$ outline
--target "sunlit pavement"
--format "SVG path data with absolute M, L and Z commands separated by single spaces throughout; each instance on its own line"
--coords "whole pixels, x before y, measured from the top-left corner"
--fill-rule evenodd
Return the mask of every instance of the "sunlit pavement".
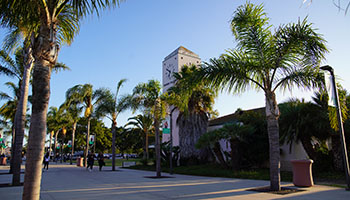
M 46 200 L 92 199 L 107 200 L 113 199 L 124 200 L 133 200 L 184 199 L 268 199 L 306 199 L 304 200 L 321 199 L 349 199 L 350 192 L 345 189 L 318 185 L 310 188 L 300 188 L 306 191 L 285 195 L 281 195 L 248 191 L 247 189 L 259 187 L 268 186 L 269 182 L 265 181 L 237 179 L 219 178 L 212 178 L 195 176 L 179 175 L 171 175 L 172 178 L 151 179 L 146 176 L 155 176 L 155 172 L 151 172 L 135 170 L 122 169 L 112 172 L 110 167 L 105 167 L 100 173 L 97 166 L 91 173 L 84 168 L 78 167 L 74 165 L 50 164 L 49 171 L 43 171 L 41 189 L 41 199 Z M 0 200 L 15 199 L 21 199 L 22 191 L 23 187 L 0 187 Z M 12 175 L 2 173 L 7 172 L 8 166 L 0 166 L 0 184 L 11 182 Z M 284 183 L 283 186 L 293 186 L 289 183 Z M 171 176 L 166 173 L 161 173 L 165 176 Z

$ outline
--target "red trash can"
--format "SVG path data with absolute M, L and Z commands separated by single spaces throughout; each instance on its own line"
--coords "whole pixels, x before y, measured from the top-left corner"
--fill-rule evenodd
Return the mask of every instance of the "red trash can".
M 0 160 L 0 165 L 7 165 L 7 157 L 1 157 Z
M 79 157 L 80 158 L 77 158 L 76 162 L 77 166 L 82 167 L 83 165 L 83 158 Z
M 293 175 L 293 184 L 296 186 L 306 187 L 310 187 L 314 185 L 312 174 L 312 166 L 313 160 L 292 160 L 291 163 L 292 163 Z

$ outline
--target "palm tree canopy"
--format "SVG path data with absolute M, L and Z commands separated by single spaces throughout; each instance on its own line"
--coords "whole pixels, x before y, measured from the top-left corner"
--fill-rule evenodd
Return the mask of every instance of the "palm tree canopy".
M 173 87 L 169 88 L 166 98 L 169 104 L 176 106 L 182 113 L 187 114 L 194 112 L 200 112 L 202 111 L 208 113 L 214 112 L 213 109 L 214 100 L 217 95 L 217 91 L 210 88 L 203 82 L 196 82 L 192 81 L 195 75 L 198 71 L 197 66 L 194 65 L 190 66 L 184 65 L 179 73 L 173 73 L 176 80 L 176 84 Z
M 151 130 L 153 126 L 153 120 L 151 116 L 147 115 L 143 115 L 139 114 L 139 115 L 129 118 L 128 119 L 128 123 L 124 125 L 126 126 L 124 127 L 131 126 L 132 126 L 136 128 L 141 130 L 144 133 L 142 134 L 147 134 L 144 132 Z
M 122 86 L 126 81 L 126 79 L 121 79 L 117 84 L 117 89 L 115 94 L 112 93 L 112 91 L 106 88 L 101 88 L 95 91 L 95 96 L 101 98 L 101 102 L 100 100 L 96 105 L 96 109 L 95 113 L 98 118 L 101 117 L 106 117 L 110 119 L 111 121 L 115 121 L 120 113 L 127 109 L 128 107 L 127 101 L 128 99 L 124 96 L 118 99 L 119 96 L 118 96 L 120 89 Z
M 322 76 L 315 67 L 325 58 L 325 54 L 328 52 L 325 39 L 313 28 L 311 23 L 308 23 L 306 18 L 298 23 L 293 23 L 279 26 L 274 33 L 270 30 L 273 28 L 269 25 L 269 19 L 263 9 L 262 5 L 257 6 L 248 3 L 241 6 L 237 9 L 231 22 L 232 31 L 238 43 L 237 48 L 228 50 L 226 54 L 222 54 L 219 59 L 214 58 L 204 65 L 200 76 L 208 81 L 209 83 L 218 87 L 226 88 L 230 91 L 239 92 L 243 92 L 249 88 L 275 92 L 277 88 L 284 89 L 290 89 L 294 86 L 309 88 L 321 85 Z
M 0 92 L 0 100 L 4 100 L 6 101 L 0 108 L 0 116 L 1 116 L 6 120 L 10 120 L 12 124 L 13 123 L 15 118 L 16 109 L 19 97 L 18 95 L 19 93 L 19 89 L 17 85 L 11 82 L 8 82 L 4 84 L 11 90 L 12 94 L 8 94 L 4 92 Z
M 144 113 L 146 114 L 150 114 L 155 115 L 155 109 L 156 105 L 157 105 L 161 107 L 157 111 L 161 113 L 157 113 L 160 117 L 165 116 L 166 108 L 166 104 L 164 100 L 164 97 L 161 92 L 161 85 L 159 81 L 155 80 L 150 80 L 146 83 L 140 83 L 133 89 L 133 93 L 132 94 L 125 97 L 128 104 L 128 107 L 132 109 L 133 111 L 140 110 Z
M 18 48 L 15 53 L 15 59 L 12 59 L 11 57 L 6 51 L 2 50 L 0 52 L 0 74 L 2 74 L 6 75 L 10 77 L 16 77 L 20 82 L 22 79 L 24 71 L 23 62 L 23 58 L 22 49 L 20 48 Z
M 91 116 L 92 110 L 93 90 L 92 86 L 93 85 L 89 84 L 80 85 L 77 85 L 67 90 L 66 95 L 67 105 L 74 104 L 78 104 L 83 106 L 84 108 L 85 106 L 85 111 L 84 116 L 87 117 Z

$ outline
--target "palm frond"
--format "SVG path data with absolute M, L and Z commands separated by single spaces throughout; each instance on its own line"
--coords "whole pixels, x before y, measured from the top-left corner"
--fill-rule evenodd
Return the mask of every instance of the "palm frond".
M 70 69 L 66 64 L 59 62 L 57 62 L 52 69 L 54 71 L 56 72 L 54 73 L 57 73 L 64 70 L 70 70 Z
M 324 77 L 323 73 L 322 73 L 317 70 L 310 68 L 304 68 L 291 70 L 291 68 L 290 68 L 283 78 L 274 80 L 276 84 L 274 87 L 272 91 L 274 91 L 280 87 L 281 90 L 292 90 L 293 86 L 296 86 L 300 88 L 302 87 L 307 89 L 316 88 L 322 88 L 324 84 Z

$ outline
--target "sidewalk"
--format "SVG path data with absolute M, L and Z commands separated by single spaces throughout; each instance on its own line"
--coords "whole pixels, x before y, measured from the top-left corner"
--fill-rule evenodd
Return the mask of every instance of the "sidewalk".
M 44 171 L 42 176 L 41 195 L 41 199 L 46 200 L 91 199 L 99 199 L 108 200 L 112 199 L 125 200 L 148 200 L 183 199 L 193 200 L 202 199 L 281 199 L 289 200 L 300 199 L 310 200 L 329 199 L 333 200 L 348 199 L 350 192 L 345 189 L 318 185 L 310 188 L 300 188 L 306 191 L 283 195 L 245 191 L 252 188 L 266 186 L 270 185 L 268 181 L 221 178 L 215 178 L 181 175 L 172 175 L 173 178 L 163 178 L 159 179 L 145 178 L 145 176 L 155 176 L 155 172 L 124 169 L 119 169 L 113 172 L 110 167 L 105 167 L 103 171 L 99 172 L 97 166 L 91 173 L 84 168 L 76 167 L 75 165 L 51 164 L 48 171 Z M 21 199 L 22 191 L 23 187 L 0 187 L 0 200 Z M 10 182 L 12 177 L 8 174 L 0 174 L 0 184 Z M 0 166 L 0 173 L 7 172 L 5 166 Z M 292 186 L 291 184 L 283 183 L 283 186 Z M 164 177 L 170 174 L 163 173 Z

